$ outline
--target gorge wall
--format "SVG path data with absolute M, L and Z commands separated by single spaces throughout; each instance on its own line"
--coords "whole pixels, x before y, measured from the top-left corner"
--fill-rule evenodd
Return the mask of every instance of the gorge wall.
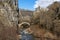
M 0 0 L 0 40 L 17 40 L 16 36 L 17 34 L 16 33 L 18 21 L 18 0 Z

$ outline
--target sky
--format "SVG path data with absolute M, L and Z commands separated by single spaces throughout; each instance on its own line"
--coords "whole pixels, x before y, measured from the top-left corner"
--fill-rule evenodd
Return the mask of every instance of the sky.
M 31 10 L 33 10 L 39 6 L 43 8 L 45 8 L 49 5 L 56 1 L 60 1 L 60 0 L 18 0 L 18 2 L 19 8 Z
M 19 8 L 31 10 L 34 10 L 33 5 L 34 5 L 36 0 L 18 0 Z

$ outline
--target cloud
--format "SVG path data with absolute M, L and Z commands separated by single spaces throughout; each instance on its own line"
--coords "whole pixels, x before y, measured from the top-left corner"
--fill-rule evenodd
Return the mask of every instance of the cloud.
M 45 8 L 50 4 L 56 1 L 60 1 L 60 0 L 36 0 L 35 3 L 34 8 L 37 8 L 39 6 Z

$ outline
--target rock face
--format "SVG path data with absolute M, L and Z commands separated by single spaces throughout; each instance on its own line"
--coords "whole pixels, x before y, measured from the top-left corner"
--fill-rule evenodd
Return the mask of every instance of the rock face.
M 15 1 L 16 0 L 9 1 L 11 0 L 2 0 L 2 3 L 0 0 L 1 5 L 0 3 L 0 10 L 2 15 L 6 17 L 7 17 L 7 18 L 10 22 L 17 23 L 17 18 L 18 12 L 17 11 L 18 7 L 17 9 L 17 5 Z
M 18 21 L 17 14 L 18 16 L 18 9 L 17 4 L 17 0 L 0 0 L 0 40 L 17 40 L 16 37 L 16 33 Z
M 58 35 L 60 35 L 60 30 L 59 32 L 60 26 L 60 2 L 54 2 L 53 4 L 49 6 L 49 9 L 53 11 L 50 12 L 54 12 L 50 14 L 49 12 L 49 16 L 51 17 L 53 25 L 53 27 L 52 27 L 54 32 Z

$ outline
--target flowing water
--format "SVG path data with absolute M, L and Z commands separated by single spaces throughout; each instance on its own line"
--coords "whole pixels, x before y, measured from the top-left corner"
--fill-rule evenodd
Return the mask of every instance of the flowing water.
M 22 30 L 20 31 L 21 37 L 21 39 L 19 40 L 34 40 L 34 37 L 30 34 L 24 30 Z

